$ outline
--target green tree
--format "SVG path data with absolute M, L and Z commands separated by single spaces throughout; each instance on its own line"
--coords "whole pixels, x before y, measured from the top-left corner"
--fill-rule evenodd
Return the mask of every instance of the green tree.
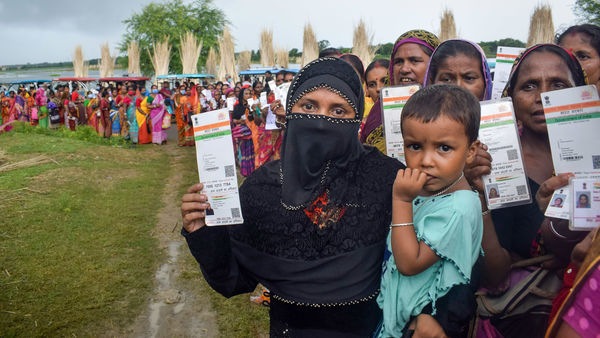
M 597 0 L 576 0 L 574 6 L 574 12 L 580 22 L 590 23 L 600 25 L 600 2 Z
M 501 40 L 489 41 L 485 41 L 479 42 L 480 47 L 482 48 L 487 58 L 492 58 L 496 57 L 497 49 L 498 46 L 513 47 L 525 47 L 526 45 L 525 43 L 517 39 L 509 38 L 499 39 Z
M 321 51 L 329 47 L 330 47 L 330 42 L 327 40 L 319 40 L 318 43 L 319 51 Z
M 135 39 L 140 47 L 140 66 L 143 74 L 153 74 L 153 68 L 149 54 L 152 50 L 153 43 L 161 41 L 168 37 L 171 48 L 171 55 L 169 71 L 173 73 L 181 73 L 182 69 L 180 54 L 180 40 L 185 32 L 192 31 L 203 43 L 199 64 L 204 65 L 210 47 L 216 47 L 224 26 L 228 22 L 221 10 L 214 7 L 211 0 L 196 0 L 184 4 L 182 0 L 173 0 L 161 4 L 151 3 L 143 8 L 140 13 L 135 13 L 129 18 L 123 21 L 126 26 L 122 42 L 119 47 L 121 52 L 126 52 L 128 44 Z

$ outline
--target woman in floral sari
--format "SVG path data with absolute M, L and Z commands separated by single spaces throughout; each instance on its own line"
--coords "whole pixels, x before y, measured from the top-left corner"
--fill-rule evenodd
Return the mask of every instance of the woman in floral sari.
M 151 96 L 154 98 L 151 107 L 150 114 L 150 118 L 152 129 L 152 143 L 157 144 L 166 144 L 167 138 L 166 131 L 162 129 L 162 123 L 164 115 L 168 113 L 165 106 L 164 99 L 162 95 L 158 90 L 157 86 L 153 84 L 151 91 Z

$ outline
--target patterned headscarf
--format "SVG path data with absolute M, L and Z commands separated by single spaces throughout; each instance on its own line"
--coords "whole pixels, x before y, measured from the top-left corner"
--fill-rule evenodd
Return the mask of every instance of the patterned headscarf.
M 546 51 L 554 53 L 562 58 L 567 65 L 575 82 L 575 86 L 579 86 L 587 84 L 587 77 L 579 62 L 573 54 L 567 50 L 555 44 L 538 44 L 528 48 L 524 51 L 516 58 L 511 70 L 508 81 L 503 91 L 502 97 L 506 97 L 511 96 L 517 79 L 519 75 L 520 66 L 527 57 L 535 52 Z
M 388 71 L 389 77 L 389 85 L 395 85 L 393 69 L 394 63 L 394 57 L 399 47 L 406 43 L 414 43 L 424 47 L 433 52 L 434 50 L 440 43 L 438 37 L 434 34 L 424 30 L 411 30 L 400 35 L 394 44 L 394 47 L 390 59 L 390 63 Z M 381 108 L 380 102 L 376 102 L 372 108 L 360 134 L 360 140 L 364 143 L 371 132 L 382 125 Z
M 489 66 L 484 52 L 478 44 L 464 39 L 451 39 L 443 42 L 436 48 L 430 58 L 423 86 L 427 86 L 432 85 L 437 74 L 433 74 L 431 67 L 437 62 L 438 67 L 441 62 L 437 60 L 439 57 L 439 51 L 446 46 L 454 44 L 458 41 L 464 42 L 474 47 L 478 54 L 481 62 L 482 72 L 485 88 L 482 100 L 490 100 L 492 93 L 492 86 L 493 82 Z M 461 53 L 460 49 L 458 49 L 455 55 Z
M 401 45 L 408 43 L 414 43 L 423 46 L 433 52 L 437 47 L 440 43 L 438 37 L 434 34 L 424 30 L 417 30 L 408 31 L 399 36 L 395 43 L 394 42 L 394 47 L 390 58 L 389 75 L 391 85 L 395 85 L 393 71 L 394 60 L 394 56 Z
M 282 204 L 288 209 L 299 209 L 305 207 L 324 191 L 326 185 L 337 173 L 344 172 L 349 164 L 359 158 L 364 150 L 357 137 L 358 130 L 360 125 L 364 108 L 364 95 L 361 82 L 355 70 L 349 63 L 334 57 L 323 57 L 310 63 L 300 70 L 291 83 L 287 98 L 286 113 L 287 126 L 282 146 L 281 162 Z M 319 89 L 326 89 L 344 98 L 354 110 L 356 115 L 353 119 L 334 118 L 322 115 L 305 114 L 293 111 L 293 107 L 304 95 Z M 336 191 L 330 191 L 332 202 L 339 198 Z

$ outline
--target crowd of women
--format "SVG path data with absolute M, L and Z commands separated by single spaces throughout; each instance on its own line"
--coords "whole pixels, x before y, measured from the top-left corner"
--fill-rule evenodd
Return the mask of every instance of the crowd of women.
M 481 177 L 490 173 L 493 160 L 485 145 L 476 140 L 479 121 L 479 101 L 490 100 L 492 80 L 485 56 L 477 44 L 463 39 L 440 42 L 433 33 L 414 29 L 398 36 L 390 60 L 375 60 L 362 71 L 362 66 L 342 55 L 319 58 L 301 69 L 292 81 L 284 109 L 280 101 L 274 99 L 267 108 L 284 121 L 284 127 L 276 138 L 260 129 L 264 112 L 246 103 L 255 92 L 249 87 L 240 90 L 232 119 L 235 128 L 245 123 L 251 132 L 239 130 L 236 141 L 241 158 L 241 172 L 248 177 L 239 189 L 245 223 L 229 227 L 206 227 L 203 219 L 209 203 L 200 183 L 192 185 L 182 199 L 183 234 L 208 283 L 225 297 L 252 291 L 259 283 L 271 290 L 270 335 L 276 337 L 544 337 L 597 337 L 600 333 L 600 242 L 597 229 L 583 233 L 569 230 L 567 222 L 543 216 L 553 192 L 567 184 L 571 173 L 555 174 L 540 93 L 588 84 L 600 85 L 600 27 L 586 24 L 571 27 L 557 36 L 556 43 L 530 46 L 515 60 L 503 96 L 512 98 L 519 129 L 519 136 L 533 201 L 527 204 L 488 211 Z M 524 303 L 510 303 L 501 316 L 482 317 L 476 301 L 476 294 L 509 294 L 532 270 L 516 268 L 537 261 L 539 267 L 560 280 L 563 287 L 552 294 L 551 308 L 524 308 Z M 406 164 L 386 156 L 381 114 L 380 91 L 385 85 L 419 84 L 422 88 L 409 99 L 403 111 L 401 127 L 405 142 Z M 261 143 L 272 145 L 273 161 L 262 162 Z M 364 95 L 374 102 L 369 109 Z

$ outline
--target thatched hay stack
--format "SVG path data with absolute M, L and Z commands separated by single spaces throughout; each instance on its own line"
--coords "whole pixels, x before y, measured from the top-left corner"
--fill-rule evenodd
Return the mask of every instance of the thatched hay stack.
M 224 75 L 219 79 L 224 80 L 226 75 L 230 75 L 234 79 L 238 78 L 237 74 L 234 49 L 235 51 L 234 40 L 228 28 L 226 27 L 224 28 L 222 37 L 219 43 L 220 49 L 220 56 L 221 61 L 219 69 L 219 76 L 224 70 Z
M 171 47 L 169 43 L 169 38 L 165 37 L 163 41 L 155 42 L 152 47 L 153 53 L 148 52 L 150 56 L 155 72 L 155 76 L 168 74 L 169 68 Z
M 88 69 L 89 67 L 86 61 L 85 61 L 81 45 L 77 45 L 73 56 L 73 60 L 74 76 L 77 77 L 87 77 L 88 75 Z
M 141 75 L 140 60 L 140 49 L 139 44 L 135 41 L 131 41 L 128 45 L 127 52 L 128 50 L 128 74 L 133 75 Z
M 553 24 L 551 7 L 548 5 L 538 5 L 534 10 L 534 12 L 531 17 L 527 45 L 528 47 L 536 44 L 543 43 L 554 43 L 554 26 Z
M 284 48 L 278 47 L 275 54 L 276 64 L 280 67 L 287 68 L 289 65 L 289 52 Z
M 243 51 L 239 53 L 237 65 L 239 70 L 245 70 L 250 69 L 251 63 L 251 51 Z
M 352 54 L 354 54 L 360 58 L 364 65 L 370 64 L 374 57 L 376 53 L 377 47 L 372 47 L 373 34 L 368 34 L 366 26 L 363 20 L 361 19 L 358 24 L 355 28 L 353 38 L 353 43 Z
M 180 53 L 182 65 L 182 72 L 186 74 L 194 74 L 198 72 L 198 68 L 197 66 L 200 55 L 202 49 L 203 41 L 198 41 L 196 37 L 193 33 L 188 31 L 179 39 L 181 40 L 180 47 Z
M 448 9 L 445 9 L 442 14 L 440 24 L 440 31 L 438 36 L 441 42 L 450 39 L 454 39 L 458 37 L 454 17 L 452 11 Z
M 259 45 L 261 56 L 260 60 L 262 66 L 266 67 L 275 66 L 275 56 L 273 44 L 273 34 L 272 30 L 265 29 L 261 32 L 260 41 L 260 47 Z
M 216 76 L 217 72 L 217 60 L 218 58 L 215 51 L 213 47 L 210 47 L 206 61 L 205 68 L 206 73 L 211 74 Z
M 310 62 L 318 58 L 319 50 L 318 42 L 315 34 L 310 23 L 307 23 L 304 28 L 303 41 L 303 48 L 301 66 L 303 67 Z
M 116 57 L 111 56 L 110 52 L 110 48 L 108 42 L 101 45 L 101 58 L 99 68 L 100 77 L 109 77 L 114 75 L 114 72 Z

